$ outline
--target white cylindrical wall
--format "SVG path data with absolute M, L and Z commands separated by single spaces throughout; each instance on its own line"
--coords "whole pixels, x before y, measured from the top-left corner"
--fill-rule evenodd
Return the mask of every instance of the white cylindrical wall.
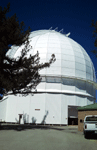
M 7 103 L 7 98 L 2 99 L 4 100 L 0 100 L 0 122 L 5 121 L 6 121 L 6 115 Z

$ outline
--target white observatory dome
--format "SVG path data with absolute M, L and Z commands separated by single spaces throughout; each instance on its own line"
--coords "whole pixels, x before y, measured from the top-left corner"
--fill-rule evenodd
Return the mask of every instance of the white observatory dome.
M 95 72 L 95 70 L 92 62 L 89 56 L 82 46 L 70 38 L 65 35 L 54 30 L 37 30 L 39 31 L 35 31 L 30 34 L 30 44 L 32 47 L 32 48 L 29 53 L 33 55 L 34 54 L 38 51 L 39 51 L 39 54 L 41 62 L 44 62 L 49 61 L 50 57 L 51 59 L 51 54 L 55 54 L 56 60 L 50 67 L 51 68 L 47 68 L 40 71 L 41 75 L 52 76 L 61 76 L 65 77 L 66 76 L 75 78 L 79 78 L 87 80 L 96 81 Z M 20 48 L 9 51 L 8 55 L 9 54 L 12 57 L 16 57 L 21 54 L 20 53 L 21 46 Z
M 28 54 L 36 54 L 39 50 L 40 62 L 48 62 L 50 59 L 52 54 L 55 54 L 56 60 L 49 68 L 45 68 L 39 71 L 42 77 L 42 81 L 38 84 L 37 88 L 37 92 L 35 92 L 33 97 L 29 92 L 29 95 L 25 97 L 22 97 L 18 94 L 17 96 L 9 95 L 7 99 L 2 102 L 0 106 L 0 110 L 2 110 L 0 113 L 0 119 L 4 120 L 7 122 L 15 122 L 20 119 L 23 124 L 23 118 L 27 117 L 26 121 L 28 123 L 51 124 L 60 124 L 67 125 L 69 121 L 73 119 L 77 121 L 78 117 L 78 112 L 76 108 L 79 106 L 83 106 L 95 103 L 96 96 L 95 91 L 97 88 L 94 66 L 89 56 L 82 46 L 70 38 L 68 36 L 54 30 L 38 30 L 40 31 L 35 31 L 30 34 L 30 44 L 32 47 Z M 17 58 L 22 53 L 20 53 L 24 45 L 20 47 L 16 47 L 14 46 L 8 51 L 7 55 Z M 20 115 L 25 116 L 21 118 Z

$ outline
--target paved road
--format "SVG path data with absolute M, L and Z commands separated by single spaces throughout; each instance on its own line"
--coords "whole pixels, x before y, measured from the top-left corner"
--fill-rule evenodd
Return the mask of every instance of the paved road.
M 77 127 L 56 127 L 52 128 L 40 128 L 26 129 L 21 131 L 13 130 L 0 130 L 0 150 L 83 150 L 97 150 L 97 139 L 85 139 L 82 133 L 77 131 Z

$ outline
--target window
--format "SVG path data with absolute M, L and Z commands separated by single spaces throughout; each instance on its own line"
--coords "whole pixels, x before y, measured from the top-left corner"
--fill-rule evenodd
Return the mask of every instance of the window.
M 87 116 L 86 121 L 97 121 L 97 117 L 93 116 L 94 117 L 88 117 Z

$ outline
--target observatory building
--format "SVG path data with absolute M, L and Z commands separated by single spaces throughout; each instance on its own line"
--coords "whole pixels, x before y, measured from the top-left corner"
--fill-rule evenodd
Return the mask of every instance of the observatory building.
M 33 55 L 39 50 L 40 62 L 46 62 L 50 59 L 52 54 L 55 54 L 56 60 L 49 68 L 44 69 L 40 71 L 42 77 L 42 81 L 37 87 L 37 94 L 34 94 L 34 96 L 30 95 L 23 97 L 19 95 L 15 96 L 12 95 L 5 98 L 0 102 L 0 120 L 7 122 L 16 122 L 21 121 L 21 123 L 25 123 L 48 124 L 53 124 L 66 125 L 72 123 L 77 123 L 78 116 L 77 111 L 77 106 L 84 106 L 89 104 L 93 104 L 95 101 L 95 93 L 97 86 L 94 66 L 89 56 L 83 47 L 75 41 L 66 35 L 63 34 L 54 30 L 39 30 L 31 33 L 29 37 L 30 37 L 30 44 L 33 48 L 28 52 Z M 13 47 L 7 54 L 11 57 L 17 57 L 20 53 L 21 47 L 17 48 Z

